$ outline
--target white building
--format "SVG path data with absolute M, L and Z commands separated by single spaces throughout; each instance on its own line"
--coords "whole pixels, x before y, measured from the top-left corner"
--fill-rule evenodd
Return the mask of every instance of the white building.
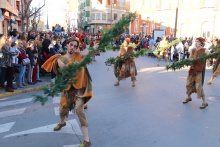
M 79 6 L 78 23 L 78 27 L 82 30 L 80 31 L 84 31 L 92 33 L 97 33 L 97 31 L 106 28 L 104 29 L 109 29 L 111 26 L 112 25 L 120 19 L 126 14 L 125 5 L 125 0 L 79 0 Z

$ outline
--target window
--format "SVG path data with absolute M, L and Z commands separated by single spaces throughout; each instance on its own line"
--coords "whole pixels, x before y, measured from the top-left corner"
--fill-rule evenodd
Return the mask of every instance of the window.
M 189 2 L 190 1 L 185 0 L 181 0 L 179 3 L 179 7 L 186 8 L 190 7 Z M 199 3 L 197 4 L 198 6 L 199 4 Z M 200 1 L 201 4 L 201 0 Z M 192 0 L 192 1 L 193 1 L 194 0 Z
M 209 7 L 215 7 L 215 0 L 205 0 L 204 5 L 204 7 L 208 8 Z
M 125 14 L 122 14 L 122 18 L 125 17 Z
M 111 19 L 111 13 L 107 13 L 107 20 L 110 21 L 111 21 L 112 17 Z
M 178 1 L 176 0 L 171 0 L 171 7 L 172 9 L 176 9 L 178 4 Z
M 16 1 L 16 7 L 19 12 L 20 10 L 20 2 L 18 1 Z
M 90 0 L 86 0 L 86 6 L 90 6 Z
M 118 0 L 118 3 L 119 7 L 123 7 L 125 3 L 124 0 Z
M 161 8 L 162 10 L 166 10 L 170 8 L 169 1 L 167 0 L 166 1 L 162 0 L 161 3 Z
M 100 13 L 96 13 L 96 20 L 100 20 Z
M 135 32 L 138 32 L 138 28 L 139 24 L 138 20 L 135 20 Z
M 144 4 L 143 5 L 145 9 L 149 9 L 151 4 L 151 1 L 149 0 L 145 0 Z
M 106 13 L 102 13 L 102 20 L 106 20 Z
M 117 18 L 117 13 L 114 13 L 114 20 L 118 19 Z
M 95 13 L 92 13 L 92 20 L 95 20 Z
M 200 4 L 201 0 L 194 0 L 192 1 L 191 2 L 193 7 L 199 7 L 199 2 Z
M 86 11 L 86 17 L 90 17 L 90 11 Z

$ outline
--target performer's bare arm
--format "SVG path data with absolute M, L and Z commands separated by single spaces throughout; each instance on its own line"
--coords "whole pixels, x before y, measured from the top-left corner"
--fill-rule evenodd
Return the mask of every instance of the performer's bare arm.
M 192 57 L 192 50 L 194 49 L 190 50 L 190 55 L 188 59 L 189 60 L 194 60 Z
M 59 58 L 57 61 L 57 62 L 60 69 L 63 69 L 61 68 L 66 67 L 66 63 L 65 65 Z
M 82 58 L 83 57 L 84 57 L 88 55 L 89 53 L 89 51 L 87 49 L 86 51 L 81 51 L 80 53 Z

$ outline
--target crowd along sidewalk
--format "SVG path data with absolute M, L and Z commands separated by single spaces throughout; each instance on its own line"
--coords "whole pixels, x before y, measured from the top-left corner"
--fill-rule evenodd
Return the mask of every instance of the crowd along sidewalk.
M 33 91 L 40 90 L 43 88 L 41 87 L 48 86 L 51 84 L 51 77 L 50 75 L 46 75 L 40 78 L 42 81 L 43 82 L 38 82 L 33 85 L 29 85 L 25 86 L 22 88 L 17 87 L 17 89 L 14 89 L 14 92 L 6 92 L 4 88 L 0 88 L 0 99 L 3 98 L 13 95 L 24 93 Z

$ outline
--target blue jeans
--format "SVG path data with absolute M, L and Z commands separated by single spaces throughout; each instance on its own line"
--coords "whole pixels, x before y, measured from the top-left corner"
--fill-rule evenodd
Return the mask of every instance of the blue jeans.
M 26 66 L 25 66 L 21 64 L 19 69 L 20 69 L 18 83 L 20 84 L 25 83 L 25 74 Z
M 36 79 L 39 80 L 40 80 L 40 75 L 39 64 L 37 67 L 37 72 L 36 77 L 37 75 Z

